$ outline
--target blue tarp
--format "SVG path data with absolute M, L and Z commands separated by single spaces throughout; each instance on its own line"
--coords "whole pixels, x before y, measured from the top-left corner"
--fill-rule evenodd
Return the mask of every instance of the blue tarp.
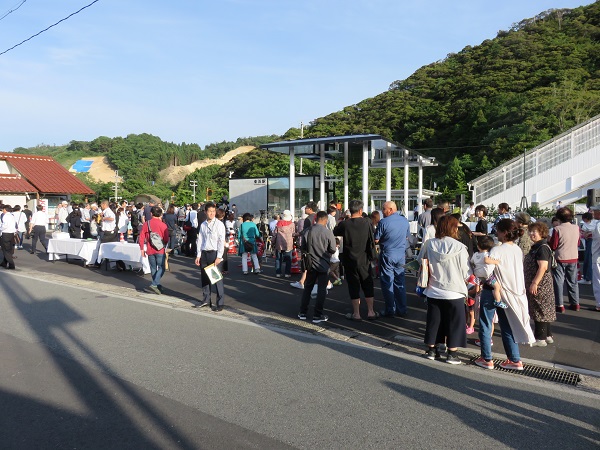
M 93 163 L 93 161 L 85 160 L 79 160 L 73 164 L 72 168 L 74 171 L 82 173 L 83 172 L 89 172 L 90 168 Z

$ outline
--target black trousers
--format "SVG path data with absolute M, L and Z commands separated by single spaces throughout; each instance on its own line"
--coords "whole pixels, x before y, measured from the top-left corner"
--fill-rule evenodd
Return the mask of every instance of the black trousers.
M 91 227 L 89 222 L 82 222 L 82 228 L 83 234 L 82 238 L 85 239 L 92 239 L 93 237 L 91 233 Z
M 47 244 L 48 244 L 46 236 L 46 227 L 42 225 L 37 225 L 33 227 L 32 234 L 32 243 L 31 252 L 35 251 L 38 239 L 40 242 L 46 251 L 47 249 Z
M 314 285 L 317 284 L 317 296 L 313 317 L 321 317 L 323 313 L 324 304 L 327 294 L 328 272 L 318 272 L 312 269 L 307 271 L 307 275 L 304 284 L 304 289 L 301 300 L 300 313 L 305 314 L 307 313 L 309 304 L 311 299 L 311 295 Z
M 0 264 L 3 266 L 7 266 L 13 268 L 15 267 L 14 262 L 13 256 L 14 250 L 14 233 L 2 233 L 0 240 L 0 245 L 2 249 L 4 260 Z
M 200 264 L 201 270 L 201 278 L 203 298 L 203 302 L 211 304 L 211 292 L 212 286 L 209 279 L 204 270 L 205 267 L 214 263 L 217 255 L 217 251 L 202 251 L 201 254 Z M 223 280 L 221 280 L 214 284 L 217 295 L 216 302 L 216 306 L 221 307 L 224 305 L 224 285 Z M 221 272 L 223 262 L 216 266 Z

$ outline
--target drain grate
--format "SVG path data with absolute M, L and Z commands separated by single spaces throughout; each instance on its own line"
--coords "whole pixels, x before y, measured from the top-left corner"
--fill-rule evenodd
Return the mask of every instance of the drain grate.
M 549 368 L 530 364 L 524 364 L 524 370 L 520 371 L 510 370 L 501 368 L 499 364 L 505 360 L 499 359 L 494 359 L 495 370 L 534 378 L 547 381 L 574 386 L 581 382 L 581 378 L 579 374 L 560 369 Z M 480 356 L 478 355 L 470 358 L 470 363 L 474 365 L 474 361 Z

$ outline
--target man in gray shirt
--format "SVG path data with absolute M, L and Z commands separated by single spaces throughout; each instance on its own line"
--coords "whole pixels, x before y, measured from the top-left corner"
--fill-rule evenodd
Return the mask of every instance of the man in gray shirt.
M 433 207 L 433 203 L 432 199 L 428 198 L 423 203 L 424 208 L 424 212 L 419 216 L 418 221 L 419 227 L 418 234 L 421 238 L 424 236 L 425 230 L 431 223 L 431 211 Z
M 311 297 L 311 293 L 315 284 L 318 286 L 316 302 L 312 322 L 317 323 L 328 321 L 328 317 L 322 313 L 327 292 L 326 291 L 328 280 L 328 273 L 331 255 L 336 252 L 336 243 L 332 231 L 327 228 L 328 215 L 326 211 L 319 211 L 316 215 L 316 223 L 310 227 L 304 236 L 302 246 L 302 253 L 306 252 L 310 257 L 310 263 L 307 269 L 300 309 L 298 316 L 299 320 L 307 320 L 306 315 Z

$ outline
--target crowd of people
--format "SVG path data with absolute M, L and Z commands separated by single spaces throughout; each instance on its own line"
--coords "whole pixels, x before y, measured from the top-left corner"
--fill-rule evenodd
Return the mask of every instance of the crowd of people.
M 58 229 L 73 238 L 96 239 L 101 243 L 130 239 L 139 245 L 142 256 L 148 258 L 152 278 L 149 289 L 156 294 L 162 294 L 161 281 L 169 254 L 176 250 L 194 258 L 201 271 L 202 298 L 199 307 L 208 306 L 220 312 L 225 304 L 223 276 L 229 270 L 227 256 L 231 244 L 236 245 L 244 275 L 264 273 L 260 261 L 268 244 L 275 259 L 275 277 L 291 278 L 292 256 L 295 249 L 301 250 L 300 280 L 292 283 L 292 287 L 302 289 L 298 318 L 308 321 L 310 301 L 315 298 L 311 319 L 313 323 L 325 322 L 329 318 L 324 312 L 327 291 L 334 285 L 346 284 L 352 311 L 345 316 L 350 321 L 373 320 L 382 317 L 406 317 L 407 311 L 405 277 L 407 257 L 418 240 L 420 249 L 416 259 L 428 275 L 427 283 L 419 292 L 427 300 L 427 315 L 424 339 L 427 359 L 441 359 L 442 349 L 448 350 L 444 361 L 458 365 L 457 348 L 466 346 L 467 335 L 478 329 L 477 345 L 481 346 L 481 357 L 474 362 L 482 368 L 493 368 L 492 353 L 494 326 L 499 325 L 507 359 L 499 365 L 506 369 L 523 370 L 518 344 L 542 347 L 554 343 L 551 325 L 564 310 L 563 289 L 566 283 L 569 310 L 580 311 L 578 284 L 593 284 L 596 308 L 600 312 L 600 206 L 594 206 L 584 215 L 581 227 L 574 225 L 573 210 L 560 206 L 551 222 L 535 220 L 523 212 L 512 215 L 508 204 L 499 204 L 497 217 L 489 228 L 486 206 L 472 204 L 464 211 L 451 211 L 449 203 L 436 205 L 428 198 L 418 219 L 417 237 L 411 235 L 409 223 L 392 201 L 385 202 L 380 210 L 366 215 L 362 201 L 352 200 L 344 214 L 335 201 L 322 211 L 315 202 L 308 202 L 297 222 L 289 209 L 257 224 L 250 212 L 237 217 L 236 205 L 208 203 L 163 207 L 151 201 L 147 205 L 109 202 L 79 204 L 63 202 L 58 206 L 55 217 Z M 2 205 L 1 242 L 3 257 L 1 266 L 14 270 L 14 251 L 23 248 L 23 239 L 32 238 L 31 253 L 35 253 L 38 241 L 46 250 L 49 218 L 39 205 L 34 214 L 25 207 Z M 577 281 L 580 240 L 586 243 L 582 280 Z M 379 280 L 385 308 L 375 311 L 375 278 Z M 216 291 L 216 301 L 212 301 L 212 290 Z M 360 311 L 363 297 L 366 311 Z M 467 222 L 476 222 L 473 228 Z

